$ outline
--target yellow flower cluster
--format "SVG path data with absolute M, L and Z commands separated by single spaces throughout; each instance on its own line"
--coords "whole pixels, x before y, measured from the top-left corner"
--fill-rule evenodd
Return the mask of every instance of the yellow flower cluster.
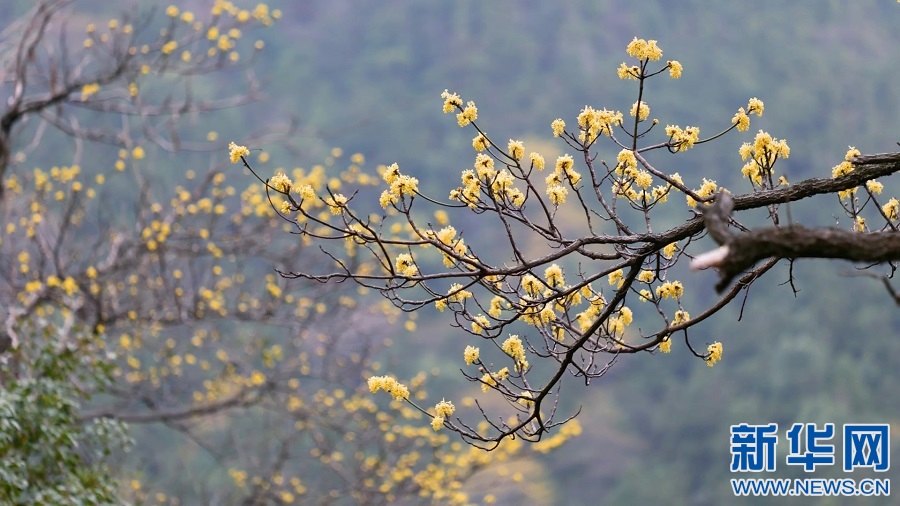
M 679 299 L 683 294 L 683 284 L 679 281 L 672 281 L 670 282 L 666 282 L 656 288 L 656 295 L 664 299 L 669 297 Z
M 475 316 L 471 324 L 471 328 L 473 333 L 478 334 L 482 333 L 486 328 L 490 327 L 490 321 L 482 314 L 478 314 L 480 315 Z
M 86 85 L 82 86 L 81 93 L 81 100 L 84 101 L 88 100 L 91 96 L 97 93 L 100 89 L 99 84 L 96 83 L 86 84 Z
M 379 203 L 384 208 L 391 204 L 395 204 L 405 195 L 412 198 L 418 190 L 418 179 L 410 176 L 401 174 L 397 163 L 395 163 L 385 169 L 382 175 L 382 179 L 389 185 L 389 189 L 383 191 L 379 199 Z
M 716 342 L 708 346 L 708 355 L 706 359 L 707 364 L 709 367 L 713 367 L 715 363 L 721 360 L 723 351 L 723 347 L 720 342 Z
M 463 103 L 461 99 L 457 94 L 453 93 L 449 93 L 449 91 L 445 89 L 440 96 L 444 99 L 443 110 L 445 114 L 453 112 L 456 108 L 461 108 Z
M 564 133 L 565 127 L 565 122 L 561 118 L 557 118 L 551 123 L 551 127 L 554 137 L 559 137 Z
M 292 188 L 293 184 L 290 178 L 286 176 L 283 172 L 279 172 L 269 180 L 269 186 L 273 188 L 277 191 L 281 193 L 286 194 L 290 192 Z
M 473 101 L 469 101 L 466 105 L 462 112 L 457 114 L 457 119 L 459 127 L 464 127 L 473 122 L 477 119 L 477 108 Z
M 775 139 L 768 133 L 760 130 L 754 140 L 753 144 L 745 143 L 739 148 L 739 153 L 743 160 L 748 160 L 741 170 L 744 177 L 748 177 L 756 185 L 762 185 L 764 177 L 771 175 L 774 164 L 779 157 L 788 158 L 790 154 L 790 148 L 784 139 Z
M 451 248 L 454 253 L 459 256 L 465 255 L 467 251 L 467 247 L 463 238 L 456 238 L 457 231 L 452 225 L 448 225 L 440 230 L 430 238 L 435 239 L 445 246 Z M 443 262 L 446 267 L 451 267 L 456 264 L 456 260 L 443 252 Z
M 629 79 L 636 80 L 640 77 L 640 68 L 637 66 L 629 66 L 624 62 L 622 62 L 617 70 L 617 74 L 619 78 L 625 80 Z
M 536 152 L 532 152 L 529 156 L 532 164 L 538 171 L 543 171 L 545 165 L 545 161 L 543 156 Z
M 244 146 L 238 145 L 234 142 L 230 142 L 228 147 L 230 160 L 232 163 L 236 163 L 241 160 L 241 157 L 249 156 L 249 150 Z
M 472 141 L 473 148 L 477 151 L 483 151 L 489 148 L 490 143 L 487 137 L 485 137 L 483 133 L 479 133 Z
M 466 346 L 464 353 L 464 360 L 467 365 L 471 365 L 472 364 L 479 360 L 479 356 L 480 352 L 479 348 L 471 346 Z
M 580 131 L 579 139 L 586 144 L 592 142 L 601 135 L 611 136 L 613 127 L 622 124 L 623 117 L 621 112 L 606 110 L 607 109 L 598 110 L 586 105 L 577 118 Z M 646 112 L 649 114 L 649 107 Z
M 683 129 L 676 125 L 668 125 L 665 130 L 666 134 L 670 137 L 670 141 L 673 151 L 678 152 L 684 151 L 691 148 L 695 143 L 699 141 L 699 127 L 689 126 Z
M 645 102 L 641 101 L 639 102 L 635 102 L 632 107 L 630 113 L 631 116 L 637 116 L 640 121 L 644 121 L 648 118 L 650 111 L 649 106 Z
M 436 414 L 433 418 L 431 424 L 433 430 L 438 431 L 443 425 L 446 418 L 452 415 L 455 409 L 454 405 L 449 401 L 443 400 L 436 404 L 434 409 Z
M 854 168 L 850 160 L 860 155 L 859 150 L 851 146 L 846 153 L 844 161 L 832 168 L 832 177 L 837 178 L 853 172 Z M 846 199 L 855 194 L 858 188 L 851 188 L 853 189 L 843 190 L 838 193 L 840 199 Z
M 662 353 L 667 354 L 671 352 L 671 338 L 667 336 L 659 345 L 659 349 Z
M 347 198 L 342 194 L 338 193 L 325 199 L 325 203 L 328 207 L 332 215 L 338 215 L 342 213 L 342 209 L 346 207 Z
M 409 397 L 409 389 L 403 384 L 398 382 L 396 379 L 389 376 L 370 376 L 367 381 L 368 386 L 371 393 L 376 393 L 380 390 L 383 390 L 391 395 L 396 400 L 407 400 Z
M 511 335 L 502 343 L 501 347 L 502 351 L 512 358 L 515 361 L 517 370 L 524 370 L 529 365 L 525 357 L 525 348 L 520 338 L 516 335 Z
M 657 45 L 657 40 L 647 40 L 635 38 L 627 45 L 626 50 L 627 54 L 640 60 L 647 60 L 658 61 L 662 56 L 662 51 Z
M 524 155 L 524 146 L 522 142 L 517 140 L 510 139 L 508 143 L 508 152 L 511 157 L 516 160 L 520 160 Z
M 695 191 L 698 196 L 703 197 L 708 197 L 714 194 L 718 188 L 716 182 L 716 181 L 703 178 L 703 182 L 700 189 Z M 697 203 L 691 196 L 686 196 L 687 202 L 688 207 L 696 207 Z
M 668 61 L 668 65 L 670 77 L 674 79 L 678 79 L 682 75 L 683 67 L 681 63 L 672 59 L 671 61 Z
M 891 198 L 883 207 L 882 205 L 882 210 L 887 217 L 891 220 L 898 220 L 898 216 L 900 216 L 900 201 L 896 198 Z
M 395 268 L 398 273 L 404 276 L 414 276 L 419 272 L 410 253 L 402 253 L 397 256 L 395 262 Z
M 481 388 L 483 392 L 487 392 L 491 387 L 495 387 L 498 381 L 504 381 L 508 378 L 510 373 L 508 368 L 504 367 L 495 373 L 486 373 L 482 376 L 480 380 L 482 384 Z
M 548 285 L 552 287 L 559 287 L 565 284 L 564 278 L 562 270 L 560 266 L 555 263 L 545 269 L 544 275 Z

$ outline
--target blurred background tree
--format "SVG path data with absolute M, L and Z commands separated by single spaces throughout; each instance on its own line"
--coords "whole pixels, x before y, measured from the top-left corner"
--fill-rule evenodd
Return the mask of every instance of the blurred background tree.
M 239 61 L 190 84 L 195 101 L 253 96 L 247 107 L 153 119 L 134 118 L 131 144 L 102 151 L 97 144 L 76 144 L 69 135 L 43 135 L 35 145 L 38 118 L 22 127 L 3 180 L 15 175 L 27 193 L 4 198 L 2 238 L 3 322 L 8 300 L 17 308 L 24 282 L 37 280 L 39 251 L 27 234 L 36 167 L 49 176 L 52 168 L 79 165 L 83 197 L 92 186 L 107 210 L 86 212 L 83 223 L 116 223 L 132 244 L 144 244 L 143 229 L 153 227 L 152 202 L 168 214 L 181 186 L 195 205 L 212 194 L 216 169 L 222 169 L 227 139 L 249 145 L 255 166 L 274 175 L 274 160 L 293 160 L 281 169 L 291 176 L 298 165 L 306 178 L 319 163 L 329 180 L 352 166 L 351 153 L 361 153 L 369 168 L 396 161 L 432 195 L 471 163 L 471 138 L 435 109 L 440 91 L 448 88 L 477 101 L 489 133 L 514 124 L 512 135 L 553 162 L 562 151 L 548 139 L 548 123 L 557 117 L 574 117 L 587 103 L 627 111 L 636 98 L 614 75 L 624 47 L 635 36 L 653 38 L 686 66 L 683 77 L 658 88 L 652 104 L 654 117 L 673 117 L 711 132 L 710 118 L 727 118 L 752 95 L 766 101 L 766 115 L 753 124 L 791 142 L 792 158 L 779 162 L 791 181 L 825 176 L 852 143 L 864 154 L 893 150 L 899 103 L 890 62 L 899 12 L 894 4 L 784 3 L 771 0 L 750 4 L 588 2 L 499 4 L 468 1 L 427 4 L 394 1 L 378 4 L 323 1 L 270 3 L 283 12 L 271 30 L 240 27 Z M 695 339 L 727 343 L 726 367 L 707 368 L 674 346 L 672 353 L 622 361 L 598 384 L 585 390 L 572 383 L 568 411 L 582 405 L 583 432 L 577 445 L 527 461 L 489 457 L 495 471 L 473 477 L 465 489 L 473 502 L 594 504 L 617 503 L 717 504 L 736 501 L 727 485 L 728 425 L 743 422 L 895 422 L 893 357 L 900 323 L 883 287 L 837 262 L 799 262 L 793 267 L 800 291 L 796 296 L 780 285 L 788 273 L 779 267 L 758 283 L 744 307 L 732 306 L 694 330 Z M 330 488 L 345 502 L 360 502 L 334 485 L 310 486 L 352 460 L 350 449 L 323 465 L 324 450 L 312 454 L 309 440 L 273 430 L 235 409 L 230 416 L 204 416 L 195 425 L 237 441 L 251 436 L 288 435 L 304 446 L 289 461 L 314 467 L 298 494 L 287 466 L 276 488 L 266 474 L 273 460 L 249 450 L 222 461 L 182 438 L 185 430 L 160 423 L 130 424 L 135 450 L 113 462 L 124 496 L 149 502 L 238 503 L 248 497 L 271 500 L 262 489 L 291 492 L 296 502 L 330 501 Z M 216 319 L 204 300 L 203 349 L 191 350 L 194 325 L 153 339 L 144 323 L 128 324 L 130 280 L 124 273 L 106 276 L 125 297 L 117 329 L 101 334 L 123 375 L 133 371 L 126 361 L 130 350 L 148 380 L 152 366 L 167 389 L 167 412 L 195 407 L 188 380 L 175 381 L 169 357 L 181 356 L 181 375 L 212 380 L 228 366 L 213 354 L 222 346 L 242 378 L 258 369 L 269 380 L 275 377 L 244 345 L 256 335 L 282 337 L 283 358 L 306 352 L 312 370 L 323 363 L 313 338 L 287 347 L 288 330 L 232 332 L 233 314 Z M 465 398 L 475 392 L 454 373 L 461 367 L 459 334 L 434 312 L 395 317 L 396 326 L 373 324 L 387 319 L 378 307 L 362 331 L 381 367 L 357 365 L 359 376 L 345 378 L 344 396 L 360 390 L 363 374 L 393 371 L 406 383 L 420 371 L 442 371 L 440 383 L 430 377 L 428 401 Z M 150 44 L 170 21 L 163 3 L 112 4 L 95 0 L 78 0 L 61 14 L 71 35 L 70 53 L 81 54 L 88 24 L 94 23 L 98 46 L 111 18 L 153 14 L 142 43 Z M 735 153 L 746 137 L 736 137 L 668 159 L 665 170 L 696 178 L 711 177 L 727 188 L 743 188 Z M 211 216 L 200 208 L 181 232 L 184 264 L 146 273 L 182 271 L 183 293 L 219 282 L 201 231 Z M 110 241 L 97 224 L 89 233 L 65 238 L 60 257 L 71 266 L 57 275 L 61 284 L 71 276 L 84 294 L 91 290 L 83 270 L 108 255 Z M 259 251 L 271 240 L 286 243 L 269 249 L 243 283 L 263 308 L 272 267 L 300 267 L 303 261 L 281 265 L 278 259 L 293 244 L 275 225 L 251 244 Z M 226 258 L 225 223 L 241 205 L 256 210 L 262 188 L 247 193 L 247 204 L 237 202 L 251 176 L 233 172 L 218 184 L 228 210 L 208 235 Z M 29 19 L 35 1 L 12 0 L 0 12 L 3 47 L 16 47 L 21 35 L 16 21 Z M 182 77 L 166 79 L 149 73 L 138 96 L 164 105 L 166 95 L 183 96 Z M 801 202 L 790 208 L 795 222 L 832 226 L 835 203 Z M 54 181 L 42 212 L 58 231 L 74 182 Z M 123 405 L 121 397 L 94 397 L 83 413 L 119 412 L 143 415 L 156 409 L 147 403 Z M 303 296 L 311 300 L 324 292 L 271 278 L 293 302 L 274 304 L 287 317 Z M 177 124 L 183 148 L 176 154 L 146 138 L 144 127 L 168 133 Z M 714 272 L 694 274 L 705 289 L 689 295 L 686 305 L 713 301 Z M 491 232 L 467 220 L 456 225 L 473 245 L 491 240 Z M 179 0 L 179 17 L 188 10 L 207 27 L 209 2 Z M 193 244 L 208 258 L 195 281 L 188 277 L 188 252 Z M 103 121 L 78 117 L 82 127 L 121 129 L 120 114 Z M 119 350 L 123 333 L 133 339 L 135 327 L 144 333 L 139 349 Z M 391 426 L 399 413 L 384 405 L 372 417 Z M 209 372 L 186 367 L 188 352 L 209 362 Z M 257 235 L 262 228 L 253 211 L 241 226 Z M 18 254 L 28 248 L 30 277 L 20 272 Z M 341 320 L 327 305 L 325 335 Z M 373 429 L 371 451 L 377 453 L 385 435 Z M 320 388 L 289 389 L 283 391 L 314 396 Z M 325 409 L 329 394 L 304 405 Z M 433 432 L 424 418 L 404 423 Z M 106 87 L 125 97 L 127 81 Z M 388 402 L 364 391 L 360 402 Z M 246 78 L 250 61 L 260 94 Z M 125 392 L 135 388 L 120 377 L 113 382 Z M 3 105 L 12 94 L 11 82 L 4 80 Z M 141 145 L 145 158 L 136 161 L 130 150 Z M 347 315 L 377 304 L 368 298 Z M 153 294 L 142 278 L 134 290 Z M 4 69 L 17 51 L 3 51 Z M 249 431 L 233 422 L 237 419 L 262 430 Z M 896 186 L 885 180 L 885 194 L 897 194 Z M 40 280 L 46 285 L 53 268 L 45 267 Z M 177 342 L 172 352 L 164 349 L 169 335 Z M 343 146 L 347 153 L 335 158 L 332 147 Z M 384 480 L 364 469 L 378 488 Z M 62 298 L 66 292 L 56 287 L 45 290 Z M 80 113 L 80 89 L 71 98 Z M 254 60 L 256 39 L 265 47 Z M 239 5 L 251 13 L 256 2 Z M 277 454 L 277 438 L 267 454 Z

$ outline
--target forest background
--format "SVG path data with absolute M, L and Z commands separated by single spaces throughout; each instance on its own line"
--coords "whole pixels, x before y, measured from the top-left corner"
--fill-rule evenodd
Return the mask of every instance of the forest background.
M 254 66 L 266 97 L 216 123 L 219 138 L 241 141 L 246 133 L 295 115 L 299 126 L 288 149 L 273 143 L 247 146 L 269 153 L 269 162 L 257 166 L 264 173 L 313 164 L 334 155 L 332 148 L 363 154 L 370 165 L 398 162 L 427 194 L 444 195 L 471 158 L 471 137 L 440 113 L 440 93 L 446 88 L 478 103 L 481 122 L 490 131 L 521 139 L 552 161 L 565 147 L 552 139 L 549 123 L 557 117 L 572 118 L 586 105 L 627 111 L 636 92 L 614 74 L 634 36 L 657 39 L 667 58 L 680 60 L 685 70 L 681 79 L 654 85 L 645 98 L 661 120 L 715 130 L 753 95 L 765 101 L 766 113 L 752 129 L 666 160 L 666 171 L 697 179 L 709 177 L 728 187 L 744 188 L 737 150 L 759 127 L 791 143 L 791 157 L 780 164 L 790 181 L 829 175 L 851 144 L 864 153 L 894 152 L 900 136 L 900 95 L 896 92 L 899 7 L 893 2 L 670 2 L 660 1 L 510 2 L 363 2 L 321 1 L 270 3 L 284 13 L 275 26 L 253 35 L 266 43 Z M 890 423 L 899 435 L 900 405 L 897 401 L 900 313 L 879 281 L 854 275 L 854 267 L 842 262 L 804 261 L 792 266 L 799 293 L 786 286 L 787 266 L 781 266 L 755 285 L 745 305 L 734 304 L 694 330 L 696 340 L 725 343 L 726 357 L 713 369 L 676 346 L 671 354 L 639 355 L 621 360 L 608 375 L 587 388 L 569 380 L 565 408 L 583 407 L 579 419 L 584 433 L 558 451 L 539 457 L 541 500 L 570 504 L 716 504 L 729 499 L 729 426 L 738 423 Z M 427 311 L 419 314 L 412 333 L 400 322 L 377 329 L 376 338 L 390 343 L 378 358 L 401 377 L 437 369 L 442 374 L 428 383 L 431 393 L 454 400 L 473 393 L 458 374 L 464 343 L 446 315 Z M 792 206 L 793 221 L 830 227 L 841 211 L 834 196 Z M 161 159 L 150 167 L 158 184 L 180 184 L 187 167 Z M 109 3 L 84 1 L 74 11 L 86 19 L 107 19 L 121 13 Z M 480 228 L 475 216 L 457 225 L 471 242 L 489 241 L 494 231 Z M 714 272 L 689 274 L 706 289 L 689 293 L 699 301 L 713 300 Z M 50 149 L 33 153 L 25 165 L 50 166 L 67 162 Z M 32 2 L 14 0 L 0 14 L 2 26 L 24 13 Z M 166 439 L 159 454 L 177 458 L 178 439 Z M 797 470 L 780 468 L 774 478 L 802 476 Z M 228 180 L 251 177 L 234 166 Z M 201 10 L 206 3 L 185 1 L 179 6 Z M 890 181 L 885 192 L 897 195 L 897 181 Z M 127 462 L 125 469 L 140 469 L 141 462 Z M 690 217 L 686 207 L 672 221 Z M 212 86 L 228 86 L 226 75 Z M 897 478 L 894 469 L 882 477 Z

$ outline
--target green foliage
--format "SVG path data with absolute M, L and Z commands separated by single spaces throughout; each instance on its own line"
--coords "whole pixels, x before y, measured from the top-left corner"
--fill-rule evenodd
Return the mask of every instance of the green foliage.
M 109 384 L 110 367 L 97 359 L 104 355 L 97 352 L 98 338 L 84 335 L 76 338 L 60 337 L 61 330 L 50 325 L 32 326 L 29 337 L 16 357 L 0 367 L 3 385 L 0 391 L 0 504 L 95 505 L 120 503 L 116 490 L 117 486 L 110 463 L 114 451 L 120 451 L 129 445 L 125 424 L 108 419 L 82 420 L 79 416 L 79 408 L 99 386 Z

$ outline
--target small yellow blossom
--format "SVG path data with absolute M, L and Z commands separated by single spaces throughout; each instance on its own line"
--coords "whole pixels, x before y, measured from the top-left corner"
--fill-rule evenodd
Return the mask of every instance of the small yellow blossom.
M 669 72 L 670 76 L 674 79 L 678 79 L 682 75 L 683 67 L 681 63 L 673 60 L 674 61 L 668 61 Z
M 617 69 L 617 74 L 619 78 L 625 80 L 630 79 L 637 80 L 639 76 L 640 72 L 639 67 L 635 66 L 629 66 L 623 61 Z M 670 66 L 670 73 L 672 72 Z
M 620 289 L 624 282 L 623 275 L 623 269 L 618 269 L 608 275 L 608 281 L 611 286 L 615 286 Z
M 288 178 L 283 172 L 279 172 L 269 180 L 269 185 L 277 191 L 286 194 L 290 192 L 293 184 L 290 178 Z
M 395 263 L 395 267 L 397 272 L 404 276 L 414 276 L 419 272 L 415 264 L 414 264 L 412 256 L 408 253 L 402 253 L 397 256 Z
M 551 127 L 554 135 L 554 137 L 559 137 L 564 133 L 565 127 L 565 122 L 560 118 L 558 118 L 551 123 Z
M 635 102 L 632 107 L 630 112 L 631 116 L 637 116 L 640 121 L 646 120 L 650 112 L 650 108 L 645 102 L 641 101 L 639 102 Z
M 747 109 L 747 113 L 750 114 L 756 113 L 758 117 L 762 116 L 764 109 L 764 102 L 755 97 L 754 97 L 749 100 Z
M 649 40 L 639 39 L 635 37 L 628 45 L 626 48 L 626 53 L 640 60 L 649 59 L 647 60 L 658 61 L 662 56 L 662 50 L 657 45 L 657 40 Z
M 659 345 L 659 348 L 662 353 L 667 354 L 671 352 L 671 339 L 667 337 L 666 339 L 662 341 Z
M 743 132 L 749 129 L 750 122 L 750 118 L 746 113 L 742 106 L 734 116 L 732 120 L 733 124 L 737 125 L 737 130 Z M 742 158 L 746 160 L 746 157 L 742 153 Z
M 508 145 L 508 151 L 510 156 L 516 160 L 521 159 L 524 155 L 524 147 L 522 142 L 517 140 L 510 139 Z
M 463 103 L 460 97 L 456 93 L 451 94 L 446 88 L 440 97 L 444 99 L 443 110 L 445 114 L 451 112 L 457 108 L 462 106 Z
M 477 119 L 477 108 L 473 101 L 468 101 L 463 111 L 457 115 L 458 124 L 460 127 L 464 127 L 473 122 Z
M 900 213 L 900 201 L 896 198 L 891 198 L 882 208 L 882 210 L 887 217 L 891 220 L 897 220 Z
M 440 430 L 443 426 L 444 422 L 444 418 L 440 416 L 436 416 L 432 419 L 431 426 L 435 432 L 436 431 Z
M 866 181 L 866 185 L 869 190 L 870 191 L 875 194 L 881 194 L 883 190 L 883 184 L 875 180 Z
M 466 346 L 464 353 L 464 359 L 467 365 L 470 365 L 478 361 L 479 357 L 479 348 L 471 346 Z
M 568 190 L 564 187 L 560 185 L 555 185 L 547 187 L 547 194 L 554 205 L 558 206 L 565 203 Z
M 713 367 L 715 363 L 721 360 L 723 351 L 722 343 L 716 342 L 708 346 L 708 355 L 706 359 L 707 364 L 709 367 Z
M 531 152 L 530 155 L 530 159 L 534 167 L 539 171 L 543 171 L 545 165 L 545 161 L 542 155 L 535 152 Z
M 485 134 L 479 133 L 472 141 L 473 148 L 477 151 L 483 151 L 489 148 L 490 144 L 488 138 L 483 135 Z
M 228 146 L 229 150 L 229 155 L 231 163 L 236 163 L 241 160 L 241 157 L 249 156 L 249 150 L 244 146 L 238 145 L 232 141 Z
M 342 194 L 337 193 L 332 197 L 325 198 L 325 202 L 329 209 L 332 215 L 337 215 L 341 214 L 343 208 L 346 207 L 347 198 Z
M 436 404 L 434 408 L 436 414 L 440 417 L 446 418 L 452 416 L 455 410 L 455 407 L 452 402 L 443 400 Z

